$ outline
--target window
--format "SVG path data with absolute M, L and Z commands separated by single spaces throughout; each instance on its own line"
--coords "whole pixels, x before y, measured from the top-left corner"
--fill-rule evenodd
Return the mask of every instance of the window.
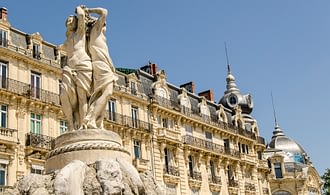
M 169 167 L 171 164 L 171 157 L 172 159 L 171 155 L 171 151 L 167 148 L 165 148 L 164 151 L 165 169 L 167 173 L 169 171 Z
M 226 153 L 230 153 L 230 148 L 229 139 L 224 139 L 224 148 Z
M 245 144 L 242 144 L 242 153 L 245 153 L 246 152 L 245 148 L 246 150 Z
M 8 43 L 7 38 L 7 31 L 3 30 L 0 30 L 0 46 L 7 47 L 7 41 Z
M 40 99 L 41 97 L 41 75 L 38 73 L 31 72 L 31 87 L 32 97 Z
M 129 83 L 131 84 L 131 94 L 136 95 L 137 95 L 136 83 L 134 82 Z
M 259 160 L 263 160 L 262 159 L 263 156 L 261 151 L 258 151 L 257 154 Z
M 227 174 L 229 183 L 230 182 L 234 181 L 234 177 L 233 173 L 232 166 L 229 165 L 227 168 Z
M 42 170 L 38 169 L 31 168 L 31 173 L 34 174 L 42 174 Z
M 109 116 L 109 120 L 112 121 L 116 121 L 116 105 L 115 107 L 116 103 L 115 100 L 110 100 L 108 103 Z
M 0 121 L 1 119 L 0 123 L 1 122 L 0 126 L 1 124 L 1 127 L 6 128 L 7 126 L 7 106 L 5 105 L 1 105 L 0 108 L 1 108 L 0 113 L 1 111 L 1 116 Z
M 191 177 L 193 177 L 194 172 L 193 174 L 194 170 L 193 172 L 194 166 L 194 160 L 192 156 L 190 154 L 188 157 L 188 161 L 189 175 Z
M 274 169 L 276 178 L 283 178 L 282 174 L 281 163 L 274 163 Z
M 186 124 L 185 126 L 185 130 L 187 135 L 192 135 L 192 127 L 191 126 Z
M 212 177 L 212 181 L 215 176 L 216 176 L 214 163 L 211 159 L 210 164 L 210 173 Z
M 132 116 L 132 126 L 133 128 L 137 128 L 138 126 L 138 108 L 134 107 L 131 108 Z
M 138 140 L 134 140 L 134 155 L 135 159 L 137 159 L 141 158 L 141 142 Z
M 30 132 L 34 134 L 41 134 L 41 115 L 39 114 L 31 113 L 30 120 Z
M 0 85 L 1 88 L 7 88 L 7 63 L 1 62 L 0 62 L 0 74 L 1 78 Z
M 60 65 L 61 63 L 61 68 L 63 68 L 66 64 L 67 66 L 67 56 L 61 56 Z
M 66 132 L 68 128 L 68 123 L 66 121 L 62 120 L 60 120 L 60 134 L 62 134 Z
M 213 142 L 212 141 L 212 133 L 207 131 L 205 131 L 205 136 L 206 140 Z
M 33 58 L 37 59 L 41 59 L 40 52 L 40 45 L 38 44 L 33 44 Z
M 241 153 L 241 144 L 239 142 L 238 145 L 239 153 Z
M 5 164 L 0 164 L 0 186 L 5 185 L 6 185 L 7 179 L 6 180 L 7 170 L 7 165 Z
M 169 127 L 168 122 L 168 118 L 162 118 L 162 124 L 163 128 L 168 128 Z

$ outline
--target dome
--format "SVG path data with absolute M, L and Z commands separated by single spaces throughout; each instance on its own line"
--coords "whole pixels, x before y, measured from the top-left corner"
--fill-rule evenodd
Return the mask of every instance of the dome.
M 303 148 L 300 145 L 300 144 L 289 138 L 285 135 L 278 125 L 276 125 L 272 138 L 268 145 L 268 148 L 284 151 L 287 154 L 285 160 L 287 162 L 292 162 L 305 163 L 307 155 Z
M 222 104 L 224 107 L 232 110 L 238 106 L 240 106 L 242 110 L 242 113 L 246 114 L 250 114 L 252 112 L 253 108 L 253 103 L 252 96 L 249 94 L 244 95 L 240 93 L 240 91 L 237 87 L 235 80 L 235 78 L 231 72 L 230 67 L 228 64 L 228 70 L 226 80 L 227 84 L 226 86 L 227 90 L 224 92 L 224 96 L 220 99 L 219 104 Z

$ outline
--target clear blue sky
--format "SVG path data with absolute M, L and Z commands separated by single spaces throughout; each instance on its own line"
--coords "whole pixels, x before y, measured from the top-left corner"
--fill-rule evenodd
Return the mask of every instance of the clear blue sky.
M 329 143 L 330 99 L 330 0 L 313 1 L 309 0 L 192 0 L 169 0 L 165 1 L 145 0 L 132 1 L 126 0 L 92 0 L 88 1 L 60 0 L 49 1 L 39 0 L 28 1 L 2 0 L 0 6 L 8 8 L 8 15 L 11 25 L 27 33 L 40 32 L 44 39 L 55 44 L 61 44 L 65 38 L 65 20 L 68 15 L 73 14 L 76 6 L 82 4 L 92 7 L 103 7 L 109 10 L 107 33 L 111 56 L 116 67 L 139 68 L 150 60 L 158 64 L 159 68 L 165 70 L 169 82 L 178 85 L 194 80 L 197 92 L 213 88 L 217 102 L 225 92 L 226 60 L 223 42 L 227 42 L 230 63 L 238 85 L 242 93 L 251 93 L 254 99 L 255 108 L 252 115 L 257 119 L 261 134 L 269 141 L 272 135 L 274 124 L 271 96 L 272 91 L 274 98 L 278 121 L 283 131 L 290 137 L 300 143 L 309 155 L 318 171 L 322 175 L 325 169 L 330 167 Z

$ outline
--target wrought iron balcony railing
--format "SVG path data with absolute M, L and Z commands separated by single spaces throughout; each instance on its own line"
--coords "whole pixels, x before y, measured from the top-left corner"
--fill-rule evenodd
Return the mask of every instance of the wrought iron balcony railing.
M 124 125 L 125 125 L 132 128 L 138 129 L 142 129 L 147 131 L 150 132 L 151 126 L 151 124 L 147 122 L 134 118 L 130 116 L 125 116 L 124 114 L 123 119 L 123 121 Z
M 199 180 L 197 181 L 202 181 L 201 173 L 202 172 L 194 171 L 189 170 L 188 173 L 188 178 L 190 179 Z
M 246 181 L 245 186 L 245 190 L 252 191 L 256 191 L 256 188 L 254 184 L 250 183 L 247 183 Z
M 113 123 L 114 123 L 132 128 L 137 129 L 141 129 L 146 131 L 149 132 L 151 131 L 151 124 L 148 122 L 143 121 L 133 117 L 124 115 L 118 113 L 112 112 L 107 111 L 106 118 L 107 121 Z
M 30 146 L 34 148 L 38 148 L 47 150 L 51 150 L 53 147 L 53 142 L 54 138 L 52 137 L 40 134 L 31 133 L 27 133 L 26 136 L 26 146 Z
M 166 174 L 176 176 L 180 176 L 179 169 L 178 167 L 170 166 L 166 166 L 163 168 L 164 174 Z
M 240 152 L 234 149 L 226 148 L 223 146 L 218 144 L 212 143 L 212 142 L 188 135 L 183 135 L 185 136 L 182 136 L 183 143 L 200 148 L 206 149 L 214 152 L 217 153 L 230 155 L 234 157 L 239 158 L 240 156 Z
M 32 98 L 41 101 L 45 103 L 52 103 L 56 105 L 60 105 L 59 94 L 54 93 L 40 88 L 30 86 L 32 85 L 8 78 L 0 76 L 0 89 L 6 90 L 10 92 Z
M 239 184 L 238 185 L 238 181 L 231 179 L 232 180 L 228 180 L 228 186 L 231 187 L 237 188 Z
M 169 99 L 156 95 L 153 96 L 153 97 L 156 102 L 160 105 L 171 109 L 175 108 L 179 109 L 180 107 L 179 103 Z
M 23 55 L 31 58 L 32 60 L 33 56 L 33 52 L 27 49 L 22 48 L 18 46 L 11 44 L 7 44 L 6 47 L 7 48 L 10 50 Z M 60 63 L 55 60 L 47 58 L 41 57 L 41 56 L 37 59 L 41 62 L 46 64 L 57 68 L 61 68 L 61 67 Z
M 221 179 L 221 177 L 219 176 L 213 175 L 209 175 L 208 179 L 209 183 L 218 184 L 222 184 Z

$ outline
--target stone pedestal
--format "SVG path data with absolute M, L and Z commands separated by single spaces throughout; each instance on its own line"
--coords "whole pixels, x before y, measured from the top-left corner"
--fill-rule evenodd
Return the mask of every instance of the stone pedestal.
M 87 164 L 91 164 L 99 160 L 120 159 L 127 162 L 131 161 L 130 157 L 130 153 L 122 147 L 122 141 L 120 137 L 117 133 L 110 131 L 98 129 L 87 129 L 85 130 L 80 130 L 68 132 L 61 135 L 55 139 L 55 149 L 50 152 L 47 156 L 46 162 L 45 166 L 46 174 L 50 173 L 56 170 L 60 170 L 61 169 L 74 160 L 79 160 Z

